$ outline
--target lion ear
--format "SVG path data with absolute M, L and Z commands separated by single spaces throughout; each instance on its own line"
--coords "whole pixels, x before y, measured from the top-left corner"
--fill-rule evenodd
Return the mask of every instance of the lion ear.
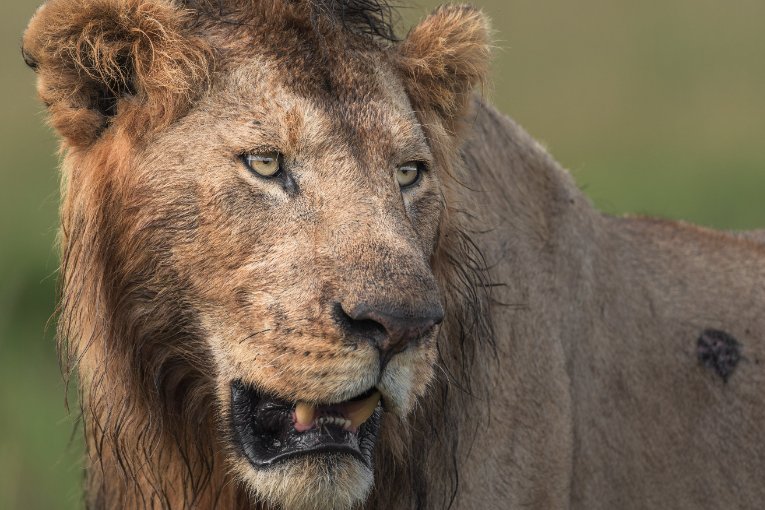
M 208 77 L 211 63 L 210 50 L 204 41 L 189 34 L 187 12 L 173 5 L 172 0 L 50 0 L 37 11 L 24 34 L 22 51 L 26 63 L 38 73 L 38 92 L 49 109 L 51 123 L 70 145 L 81 147 L 92 144 L 111 123 L 132 122 L 140 131 L 169 122 L 191 104 L 193 94 L 202 89 Z
M 490 56 L 490 32 L 488 19 L 476 8 L 463 5 L 448 5 L 438 9 L 413 29 L 402 43 L 399 50 L 407 88 L 411 99 L 416 108 L 430 108 L 437 112 L 449 122 L 456 122 L 463 114 L 468 104 L 470 93 L 487 79 Z

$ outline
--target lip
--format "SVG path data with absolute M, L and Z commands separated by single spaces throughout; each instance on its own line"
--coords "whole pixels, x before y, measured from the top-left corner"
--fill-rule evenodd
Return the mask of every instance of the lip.
M 340 426 L 330 425 L 317 426 L 303 432 L 296 430 L 294 419 L 296 402 L 290 402 L 247 385 L 239 380 L 231 382 L 231 424 L 234 441 L 241 452 L 254 467 L 262 469 L 302 456 L 335 454 L 350 455 L 371 468 L 374 448 L 378 435 L 382 412 L 382 405 L 378 404 L 371 416 L 354 430 L 349 430 Z M 356 397 L 345 402 L 355 402 L 360 397 Z M 346 403 L 339 403 L 327 408 L 335 407 Z

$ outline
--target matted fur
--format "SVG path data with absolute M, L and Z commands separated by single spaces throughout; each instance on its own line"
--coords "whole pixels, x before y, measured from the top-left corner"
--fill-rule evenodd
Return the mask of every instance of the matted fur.
M 373 0 L 51 0 L 34 17 L 24 37 L 24 56 L 39 75 L 38 89 L 62 138 L 61 283 L 59 338 L 65 369 L 77 373 L 88 454 L 86 500 L 90 508 L 573 508 L 755 508 L 764 498 L 765 443 L 758 439 L 765 424 L 763 397 L 765 250 L 757 236 L 716 233 L 676 223 L 605 217 L 594 211 L 567 174 L 522 130 L 470 94 L 484 80 L 488 62 L 488 24 L 477 10 L 460 6 L 441 8 L 397 42 L 386 3 Z M 387 400 L 373 474 L 351 458 L 312 458 L 267 470 L 254 470 L 234 447 L 228 421 L 228 382 L 237 377 L 293 400 L 343 400 L 368 387 L 375 376 Z M 382 375 L 370 347 L 349 344 L 326 312 L 331 300 L 357 301 L 373 294 L 401 300 L 414 307 L 438 294 L 446 316 L 437 333 L 394 357 Z M 706 328 L 725 330 L 740 341 L 744 359 L 725 382 L 697 361 L 695 341 Z M 275 148 L 301 157 L 291 162 L 298 182 L 278 188 L 246 173 L 236 156 Z M 426 158 L 431 166 L 418 188 L 403 193 L 384 170 L 402 159 Z

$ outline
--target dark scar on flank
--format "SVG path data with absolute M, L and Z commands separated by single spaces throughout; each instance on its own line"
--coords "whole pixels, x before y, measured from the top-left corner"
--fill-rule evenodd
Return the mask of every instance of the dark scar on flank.
M 702 332 L 697 341 L 697 356 L 700 362 L 704 367 L 712 369 L 726 382 L 733 372 L 741 358 L 740 351 L 740 344 L 733 336 L 723 331 L 712 329 L 707 329 Z

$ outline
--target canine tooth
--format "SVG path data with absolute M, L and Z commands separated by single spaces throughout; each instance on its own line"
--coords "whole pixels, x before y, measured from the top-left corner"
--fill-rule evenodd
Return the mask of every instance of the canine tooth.
M 358 428 L 362 424 L 372 415 L 380 400 L 381 396 L 379 392 L 374 392 L 371 396 L 359 404 L 358 407 L 354 406 L 355 407 L 346 411 L 346 416 L 351 422 L 350 427 L 354 429 Z
M 316 411 L 315 407 L 310 404 L 303 402 L 299 402 L 296 406 L 295 413 L 297 425 L 298 424 L 303 427 L 309 427 L 313 422 L 315 417 Z

